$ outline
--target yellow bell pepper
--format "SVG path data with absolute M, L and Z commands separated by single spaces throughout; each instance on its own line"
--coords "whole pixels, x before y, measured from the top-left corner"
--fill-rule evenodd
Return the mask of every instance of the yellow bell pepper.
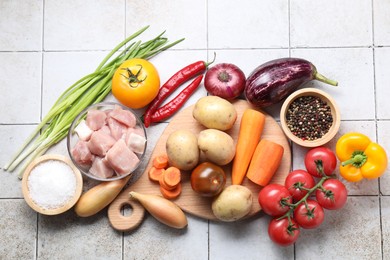
M 388 160 L 386 153 L 383 147 L 378 144 L 371 141 L 370 138 L 360 133 L 352 132 L 343 135 L 337 142 L 336 147 L 336 155 L 341 162 L 340 167 L 340 175 L 349 182 L 356 182 L 362 180 L 363 178 L 372 179 L 378 178 L 386 171 Z

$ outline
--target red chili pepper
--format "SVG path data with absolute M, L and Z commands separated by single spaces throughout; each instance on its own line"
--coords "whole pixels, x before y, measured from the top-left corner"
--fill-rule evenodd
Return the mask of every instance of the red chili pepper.
M 168 103 L 161 107 L 156 111 L 154 113 L 151 117 L 151 123 L 154 122 L 159 122 L 171 116 L 181 108 L 182 106 L 199 86 L 203 78 L 203 74 L 194 79 L 187 87 L 183 90 L 173 99 Z
M 176 73 L 161 87 L 157 96 L 149 105 L 145 113 L 144 118 L 144 123 L 145 127 L 149 126 L 151 122 L 151 117 L 161 103 L 173 92 L 181 85 L 185 82 L 194 77 L 200 73 L 204 73 L 206 69 L 210 64 L 214 62 L 215 58 L 214 54 L 214 60 L 210 62 L 198 61 L 187 66 L 182 69 Z

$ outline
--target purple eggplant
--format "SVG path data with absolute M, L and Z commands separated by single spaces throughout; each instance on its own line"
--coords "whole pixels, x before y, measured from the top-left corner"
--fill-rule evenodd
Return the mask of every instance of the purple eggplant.
M 298 58 L 282 58 L 280 59 L 272 60 L 257 67 L 249 76 L 246 81 L 246 85 L 244 91 L 247 101 L 257 107 L 263 108 L 277 103 L 285 98 L 305 83 L 312 80 L 318 80 L 337 87 L 337 82 L 329 79 L 318 73 L 316 67 L 310 62 L 306 60 Z

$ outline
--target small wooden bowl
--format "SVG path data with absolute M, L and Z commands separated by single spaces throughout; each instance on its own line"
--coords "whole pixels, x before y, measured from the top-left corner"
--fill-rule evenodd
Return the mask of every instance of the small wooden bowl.
M 68 210 L 74 206 L 80 197 L 82 192 L 83 181 L 82 176 L 80 172 L 76 166 L 72 163 L 70 159 L 61 155 L 44 155 L 34 160 L 27 168 L 24 173 L 22 181 L 22 190 L 24 198 L 28 205 L 37 212 L 46 215 L 56 215 L 64 212 Z M 76 189 L 74 194 L 72 198 L 68 200 L 66 204 L 60 207 L 51 209 L 44 208 L 37 204 L 33 201 L 30 195 L 28 184 L 28 179 L 31 172 L 34 168 L 41 163 L 51 160 L 55 160 L 64 163 L 69 166 L 72 170 L 75 176 L 76 180 Z
M 303 88 L 292 93 L 284 102 L 281 109 L 280 116 L 281 125 L 283 130 L 285 134 L 290 140 L 299 145 L 305 147 L 316 147 L 321 146 L 329 142 L 337 133 L 339 129 L 341 121 L 340 112 L 338 107 L 334 99 L 330 95 L 323 91 L 318 89 L 312 88 Z M 287 125 L 286 119 L 286 115 L 289 108 L 292 102 L 296 99 L 303 96 L 311 96 L 318 97 L 329 105 L 331 109 L 331 113 L 333 118 L 333 122 L 328 132 L 320 138 L 313 140 L 304 140 L 296 136 L 292 133 Z

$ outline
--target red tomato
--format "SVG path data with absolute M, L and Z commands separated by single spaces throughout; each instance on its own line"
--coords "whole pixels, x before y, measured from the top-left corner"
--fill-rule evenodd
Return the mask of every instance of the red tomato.
M 282 246 L 287 246 L 291 245 L 296 242 L 299 236 L 300 232 L 299 226 L 294 219 L 291 219 L 291 225 L 289 222 L 288 218 L 284 218 L 279 220 L 276 218 L 270 222 L 268 229 L 268 233 L 271 240 L 275 243 Z
M 307 204 L 303 203 L 299 204 L 297 207 L 294 211 L 294 218 L 299 225 L 301 227 L 307 229 L 312 229 L 317 227 L 321 225 L 324 220 L 324 211 L 322 207 L 317 201 L 308 199 Z
M 333 210 L 342 208 L 345 204 L 347 200 L 347 190 L 344 184 L 340 181 L 336 179 L 329 179 L 324 182 L 322 186 L 324 190 L 320 189 L 319 188 L 316 192 L 316 198 L 318 202 L 322 207 L 326 209 Z
M 292 198 L 289 192 L 285 186 L 278 184 L 269 184 L 262 189 L 259 193 L 258 200 L 261 207 L 264 212 L 269 215 L 274 216 L 281 216 L 286 213 L 289 209 L 289 207 L 285 205 L 281 202 L 284 201 L 290 204 L 292 203 Z
M 298 201 L 304 197 L 307 193 L 308 191 L 304 189 L 301 187 L 309 189 L 314 187 L 315 185 L 315 181 L 313 177 L 307 171 L 303 170 L 295 170 L 291 172 L 290 172 L 286 178 L 285 181 L 285 186 L 289 191 L 292 196 L 294 201 Z
M 332 175 L 337 165 L 337 160 L 335 155 L 333 151 L 328 148 L 324 147 L 317 147 L 308 151 L 306 155 L 304 160 L 306 168 L 309 173 L 315 177 L 319 177 L 320 178 L 324 176 L 319 172 L 318 171 L 318 164 L 322 162 L 322 164 L 323 172 L 328 176 Z

